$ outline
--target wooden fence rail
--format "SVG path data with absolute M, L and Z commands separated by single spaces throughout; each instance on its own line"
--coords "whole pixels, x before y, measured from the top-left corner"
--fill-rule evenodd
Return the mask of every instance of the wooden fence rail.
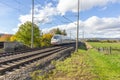
M 120 52 L 120 48 L 112 48 L 111 46 L 109 47 L 94 47 L 97 51 L 102 53 L 111 54 L 114 52 L 112 51 L 116 51 Z

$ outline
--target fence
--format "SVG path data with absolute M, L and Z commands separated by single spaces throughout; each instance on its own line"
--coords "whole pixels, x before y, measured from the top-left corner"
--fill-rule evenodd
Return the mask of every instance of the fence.
M 120 48 L 114 47 L 116 48 L 110 47 L 94 47 L 97 51 L 103 53 L 107 54 L 120 53 Z

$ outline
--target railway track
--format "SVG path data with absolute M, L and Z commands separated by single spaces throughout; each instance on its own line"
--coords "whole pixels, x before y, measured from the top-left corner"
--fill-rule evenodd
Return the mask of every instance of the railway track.
M 8 56 L 15 55 L 28 52 L 39 50 L 41 50 L 47 48 L 51 48 L 49 47 L 44 47 L 40 48 L 36 48 L 30 49 L 31 48 L 28 49 L 18 50 L 14 52 L 10 53 L 6 53 L 4 52 L 5 53 L 0 53 L 0 58 L 3 57 Z M 69 44 L 68 43 L 66 44 L 62 44 L 56 46 L 59 46 L 68 46 Z M 73 43 L 69 45 L 73 46 L 74 43 Z M 51 46 L 51 47 L 55 47 L 55 46 Z
M 3 76 L 9 72 L 13 72 L 14 70 L 19 69 L 22 67 L 26 67 L 24 66 L 29 65 L 32 63 L 34 63 L 39 60 L 43 59 L 47 57 L 55 54 L 56 53 L 60 53 L 58 52 L 66 50 L 71 47 L 69 46 L 70 47 L 66 46 L 61 46 L 63 47 L 59 46 L 55 46 L 57 47 L 46 48 L 46 49 L 37 50 L 30 52 L 16 54 L 7 56 L 1 56 L 0 59 L 0 76 Z
M 7 52 L 0 53 L 0 57 L 3 57 L 13 55 L 24 53 L 34 51 L 43 49 L 48 48 L 50 47 L 45 47 L 41 48 L 36 48 L 30 49 L 32 48 L 20 50 L 14 51 L 16 52 L 6 53 Z

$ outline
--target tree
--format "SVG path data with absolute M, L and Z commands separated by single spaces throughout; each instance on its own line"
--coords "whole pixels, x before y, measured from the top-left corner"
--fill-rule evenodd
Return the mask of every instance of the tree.
M 63 33 L 61 34 L 66 36 L 67 35 L 66 30 L 64 30 L 61 32 Z
M 62 34 L 62 31 L 58 28 L 57 27 L 55 34 Z
M 16 36 L 14 34 L 12 37 L 11 35 L 10 41 L 13 41 L 11 42 L 16 41 L 17 41 L 16 38 Z
M 51 39 L 53 35 L 49 33 L 45 34 L 42 35 L 41 46 L 50 46 L 51 44 Z
M 54 35 L 56 31 L 56 29 L 53 29 L 49 31 L 50 34 Z
M 19 29 L 15 35 L 16 36 L 16 40 L 23 43 L 24 44 L 30 47 L 31 43 L 31 31 L 32 23 L 31 22 L 27 22 L 23 24 L 19 27 Z M 39 27 L 35 24 L 33 24 L 34 34 L 33 39 L 34 37 L 34 42 L 33 43 L 34 47 L 40 46 L 40 32 Z
M 58 28 L 54 29 L 53 29 L 49 31 L 50 34 L 55 35 L 56 34 L 67 35 L 66 30 L 61 30 Z

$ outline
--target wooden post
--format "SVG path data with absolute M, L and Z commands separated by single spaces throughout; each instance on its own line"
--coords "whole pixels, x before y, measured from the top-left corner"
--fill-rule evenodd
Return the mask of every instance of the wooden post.
M 110 45 L 110 55 L 112 52 L 112 47 Z

